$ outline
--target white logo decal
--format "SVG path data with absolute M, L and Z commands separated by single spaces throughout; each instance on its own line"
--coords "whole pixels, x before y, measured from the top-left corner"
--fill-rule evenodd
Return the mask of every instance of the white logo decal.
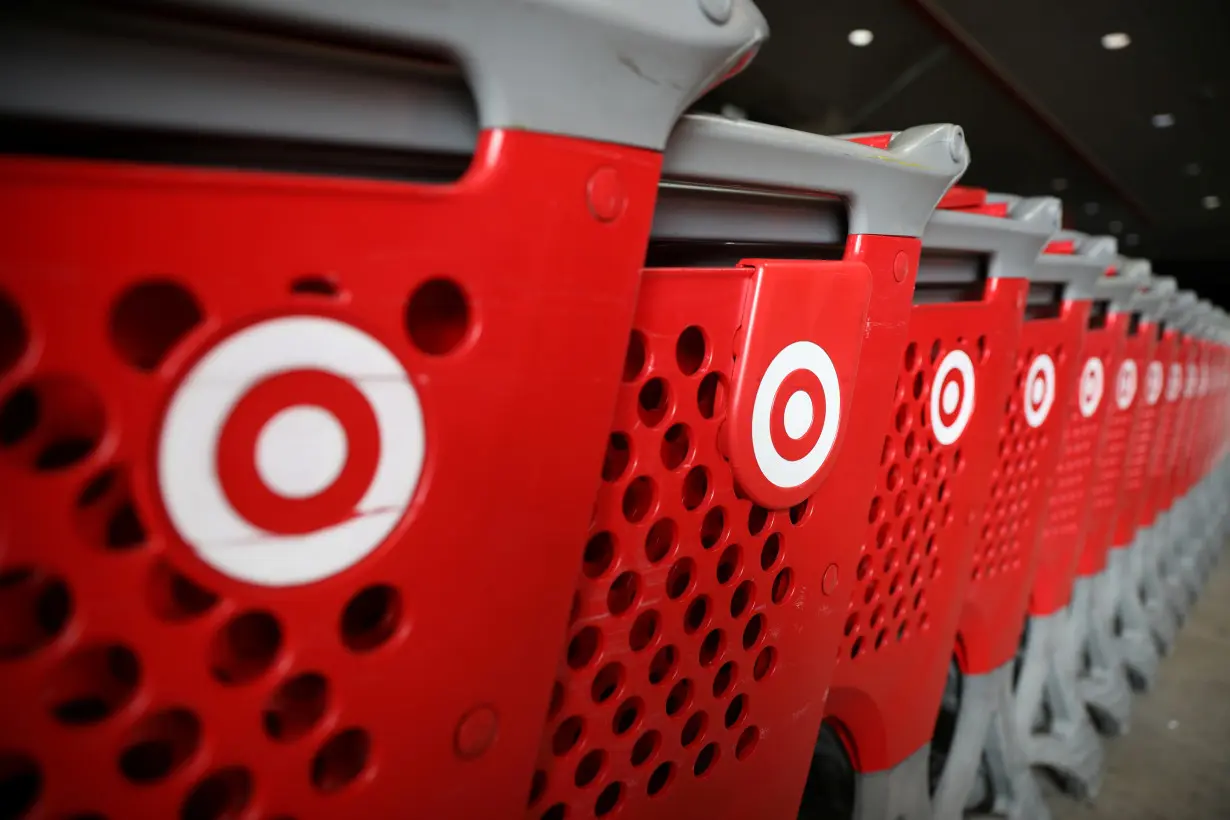
M 1039 354 L 1031 364 L 1023 387 L 1024 413 L 1027 423 L 1032 427 L 1039 427 L 1047 418 L 1055 398 L 1055 383 L 1056 379 L 1055 366 L 1051 357 L 1046 354 Z
M 1130 407 L 1136 395 L 1138 384 L 1138 370 L 1135 360 L 1127 359 L 1121 363 L 1116 380 L 1116 405 L 1121 410 L 1125 410 Z
M 954 350 L 946 354 L 939 364 L 931 386 L 930 405 L 931 426 L 938 442 L 943 445 L 951 445 L 959 439 L 969 422 L 975 406 L 975 375 L 972 361 L 964 351 Z
M 783 348 L 770 362 L 757 389 L 752 410 L 752 436 L 753 452 L 758 465 L 768 481 L 779 488 L 788 489 L 800 486 L 815 476 L 831 452 L 837 438 L 841 409 L 841 396 L 838 375 L 831 359 L 824 349 L 809 341 L 797 341 Z M 804 449 L 794 458 L 789 451 L 793 445 Z M 805 447 L 814 438 L 814 443 Z
M 1104 387 L 1104 369 L 1101 360 L 1096 357 L 1091 357 L 1086 361 L 1080 378 L 1078 404 L 1081 415 L 1088 419 L 1097 411 L 1102 398 Z

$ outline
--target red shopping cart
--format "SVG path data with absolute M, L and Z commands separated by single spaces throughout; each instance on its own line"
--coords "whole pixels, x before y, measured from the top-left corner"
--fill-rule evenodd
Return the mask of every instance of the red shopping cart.
M 529 817 L 548 819 L 624 815 L 645 818 L 701 814 L 719 818 L 792 818 L 796 816 L 840 641 L 845 607 L 855 585 L 859 535 L 892 398 L 891 367 L 903 350 L 922 230 L 933 207 L 968 161 L 960 130 L 952 126 L 929 126 L 885 136 L 880 148 L 719 117 L 687 116 L 672 135 L 613 425 L 568 631 L 530 793 Z
M 395 817 L 412 807 L 430 818 L 516 817 L 524 804 L 614 403 L 656 198 L 662 146 L 681 109 L 755 50 L 766 28 L 751 2 L 631 4 L 616 16 L 587 2 L 499 3 L 284 3 L 253 1 L 63 11 L 50 4 L 5 9 L 0 60 L 4 150 L 0 187 L 4 339 L 18 338 L 0 376 L 0 477 L 7 534 L 0 570 L 4 629 L 0 731 L 7 810 L 47 817 Z M 458 55 L 460 70 L 442 64 L 439 54 Z
M 956 188 L 928 224 L 905 352 L 897 369 L 895 410 L 882 446 L 876 490 L 869 506 L 866 531 L 826 717 L 831 730 L 819 749 L 811 786 L 818 793 L 828 790 L 831 804 L 846 761 L 853 772 L 852 808 L 857 817 L 929 816 L 929 750 L 936 727 L 963 599 L 971 574 L 972 534 L 981 521 L 1003 405 L 1007 397 L 1034 260 L 1059 224 L 1059 203 L 1051 198 L 989 203 L 984 192 Z

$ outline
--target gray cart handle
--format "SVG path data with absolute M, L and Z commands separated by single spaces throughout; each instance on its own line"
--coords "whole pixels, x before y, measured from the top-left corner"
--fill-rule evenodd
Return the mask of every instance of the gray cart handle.
M 972 252 L 989 255 L 987 278 L 1032 278 L 1036 260 L 1051 237 L 1060 228 L 1062 209 L 1060 201 L 1052 197 L 1020 198 L 1013 197 L 1009 203 L 1007 216 L 1002 218 L 957 210 L 935 210 L 922 237 L 924 250 Z

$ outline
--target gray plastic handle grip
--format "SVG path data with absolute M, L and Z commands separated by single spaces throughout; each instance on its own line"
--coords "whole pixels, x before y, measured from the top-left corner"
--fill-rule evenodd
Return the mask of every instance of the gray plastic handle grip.
M 1190 290 L 1180 290 L 1170 302 L 1164 315 L 1165 319 L 1172 325 L 1185 333 L 1191 332 L 1192 322 L 1197 312 L 1196 310 L 1198 301 L 1195 293 Z
M 970 155 L 960 128 L 953 125 L 923 125 L 894 134 L 886 151 L 839 139 L 746 121 L 737 121 L 710 115 L 688 115 L 680 119 L 668 142 L 663 169 L 663 179 L 718 186 L 840 196 L 848 202 L 850 233 L 920 237 L 933 208 L 968 165 Z
M 1052 239 L 1074 241 L 1074 254 L 1042 254 L 1036 259 L 1031 280 L 1038 282 L 1064 284 L 1064 300 L 1090 300 L 1097 297 L 1097 283 L 1117 258 L 1117 241 L 1112 236 L 1089 236 L 1078 232 L 1061 231 Z
M 297 30 L 319 30 L 347 40 L 394 46 L 427 47 L 446 51 L 461 63 L 478 102 L 480 127 L 534 130 L 660 150 L 680 113 L 768 36 L 767 23 L 751 0 L 419 0 L 161 0 L 165 4 L 223 12 Z
M 1036 260 L 1050 238 L 1060 228 L 1061 206 L 1059 199 L 1051 197 L 1017 199 L 1010 203 L 1007 218 L 950 210 L 936 210 L 927 225 L 923 238 L 923 248 L 935 250 L 969 251 L 989 254 L 988 278 L 1032 278 Z
M 1137 291 L 1130 299 L 1127 306 L 1127 310 L 1141 313 L 1146 318 L 1153 322 L 1163 319 L 1170 302 L 1174 297 L 1177 291 L 1175 279 L 1168 277 L 1150 277 L 1143 289 Z M 1133 260 L 1139 262 L 1143 262 L 1147 265 L 1147 260 Z

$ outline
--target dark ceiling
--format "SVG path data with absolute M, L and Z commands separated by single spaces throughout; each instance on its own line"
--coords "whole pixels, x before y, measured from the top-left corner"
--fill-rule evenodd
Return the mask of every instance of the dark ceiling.
M 892 130 L 927 122 L 951 121 L 964 126 L 974 159 L 965 183 L 1018 194 L 1054 194 L 1063 198 L 1068 225 L 1087 232 L 1117 234 L 1124 253 L 1152 258 L 1156 271 L 1173 275 L 1203 294 L 1230 306 L 1230 282 L 1221 284 L 1230 261 L 1230 162 L 1222 148 L 1230 139 L 1230 3 L 1225 0 L 1036 0 L 1027 4 L 980 0 L 757 0 L 773 34 L 750 67 L 700 103 L 706 110 L 734 104 L 756 120 L 824 133 Z M 1126 32 L 1132 42 L 1118 51 L 1103 48 L 1102 36 Z M 854 29 L 869 29 L 875 37 L 867 47 L 852 47 L 846 37 Z M 1170 127 L 1155 128 L 1154 116 L 1170 114 Z

